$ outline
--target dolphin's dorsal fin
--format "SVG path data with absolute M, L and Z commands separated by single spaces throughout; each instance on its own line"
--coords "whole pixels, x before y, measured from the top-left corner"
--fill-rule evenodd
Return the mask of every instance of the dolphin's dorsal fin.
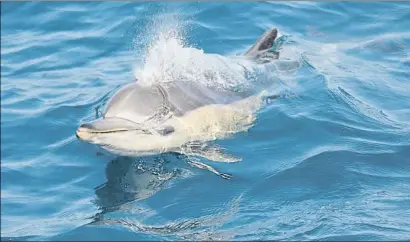
M 245 56 L 253 56 L 263 51 L 265 51 L 273 47 L 274 42 L 277 37 L 278 33 L 277 29 L 273 28 L 268 30 L 256 41 L 256 42 L 245 54 Z

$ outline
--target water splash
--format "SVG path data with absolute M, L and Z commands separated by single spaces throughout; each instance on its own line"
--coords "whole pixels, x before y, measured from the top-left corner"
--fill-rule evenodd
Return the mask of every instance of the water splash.
M 146 35 L 150 42 L 146 45 L 145 56 L 142 62 L 135 69 L 135 78 L 142 83 L 150 84 L 155 83 L 166 83 L 176 81 L 186 81 L 197 82 L 209 86 L 232 90 L 245 89 L 250 88 L 255 82 L 266 78 L 267 70 L 267 65 L 259 65 L 255 62 L 242 56 L 222 56 L 217 54 L 205 53 L 202 49 L 194 47 L 194 43 L 189 43 L 186 39 L 186 34 L 190 27 L 187 20 L 182 21 L 178 14 L 165 14 L 158 17 L 154 18 L 149 31 Z M 268 75 L 271 79 L 275 77 Z

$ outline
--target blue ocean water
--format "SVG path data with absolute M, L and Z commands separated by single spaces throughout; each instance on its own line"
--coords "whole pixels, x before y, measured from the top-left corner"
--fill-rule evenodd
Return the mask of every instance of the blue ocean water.
M 1 239 L 26 240 L 332 240 L 410 240 L 410 25 L 410 3 L 383 2 L 363 3 L 341 2 L 195 2 L 151 3 L 123 2 L 1 2 Z M 244 158 L 240 163 L 207 163 L 234 176 L 229 181 L 210 173 L 187 165 L 181 157 L 171 154 L 137 158 L 115 156 L 76 139 L 75 130 L 83 122 L 99 116 L 105 102 L 119 86 L 134 81 L 136 77 L 150 77 L 164 70 L 162 66 L 172 64 L 170 71 L 186 76 L 186 70 L 200 67 L 183 65 L 188 60 L 212 54 L 223 57 L 239 55 L 249 48 L 262 33 L 272 27 L 278 28 L 283 42 L 279 49 L 283 71 L 272 72 L 278 79 L 277 91 L 282 94 L 291 94 L 265 105 L 260 111 L 253 127 L 248 131 L 217 142 L 231 153 Z M 286 62 L 299 64 L 297 68 L 286 67 Z M 216 85 L 229 83 L 221 77 Z

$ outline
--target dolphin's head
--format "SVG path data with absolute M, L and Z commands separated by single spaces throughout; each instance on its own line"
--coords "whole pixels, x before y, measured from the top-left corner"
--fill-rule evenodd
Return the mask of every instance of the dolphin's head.
M 174 130 L 172 126 L 167 125 L 167 116 L 169 112 L 166 105 L 165 95 L 159 86 L 143 86 L 136 83 L 132 83 L 123 87 L 117 91 L 108 103 L 102 118 L 86 123 L 81 124 L 76 131 L 77 138 L 88 143 L 96 144 L 114 153 L 125 155 L 136 155 L 153 154 L 163 152 Z

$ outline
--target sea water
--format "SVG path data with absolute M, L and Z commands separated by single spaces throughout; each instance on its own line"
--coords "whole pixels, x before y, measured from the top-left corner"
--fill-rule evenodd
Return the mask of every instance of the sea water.
M 133 2 L 1 2 L 1 238 L 6 240 L 289 240 L 410 240 L 410 4 L 406 2 L 200 2 L 139 3 Z M 253 127 L 228 139 L 214 142 L 243 160 L 237 163 L 217 163 L 204 161 L 222 172 L 232 174 L 232 179 L 225 180 L 212 173 L 187 165 L 185 157 L 173 154 L 144 157 L 118 157 L 76 139 L 75 130 L 82 123 L 101 116 L 105 103 L 120 86 L 133 81 L 166 82 L 177 80 L 194 81 L 229 89 L 252 85 L 262 79 L 272 82 L 271 92 L 282 97 L 268 103 L 259 111 Z M 266 30 L 275 27 L 281 32 L 280 60 L 270 64 L 257 75 L 245 75 L 244 71 L 262 68 L 240 57 Z

